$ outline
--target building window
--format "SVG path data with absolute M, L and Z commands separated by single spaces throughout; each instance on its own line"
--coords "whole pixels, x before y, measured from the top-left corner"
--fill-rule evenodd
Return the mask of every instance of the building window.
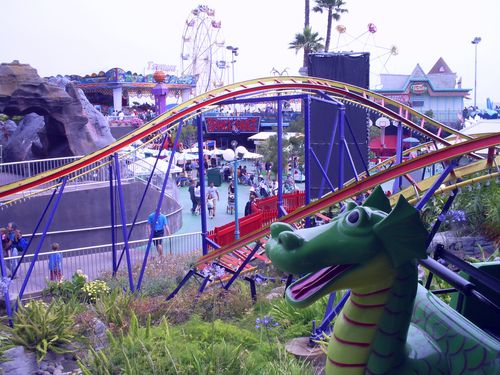
M 415 100 L 413 101 L 412 102 L 412 107 L 423 107 L 424 105 L 424 101 L 422 100 Z

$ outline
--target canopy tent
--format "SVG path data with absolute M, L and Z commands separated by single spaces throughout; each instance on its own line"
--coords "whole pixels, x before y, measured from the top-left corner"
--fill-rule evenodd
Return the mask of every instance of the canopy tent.
M 150 174 L 153 168 L 156 158 L 149 158 L 141 159 L 137 160 L 132 163 L 128 164 L 127 167 L 134 175 L 145 175 Z M 168 161 L 160 159 L 159 158 L 156 167 L 155 172 L 160 172 L 166 174 L 168 167 Z M 170 174 L 181 173 L 183 169 L 173 164 L 172 165 L 170 170 Z

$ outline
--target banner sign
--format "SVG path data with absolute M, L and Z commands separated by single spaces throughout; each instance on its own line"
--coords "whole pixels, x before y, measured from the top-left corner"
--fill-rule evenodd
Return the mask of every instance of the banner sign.
M 207 133 L 223 133 L 228 134 L 251 133 L 258 133 L 260 125 L 260 116 L 240 116 L 238 117 L 205 117 L 206 129 Z

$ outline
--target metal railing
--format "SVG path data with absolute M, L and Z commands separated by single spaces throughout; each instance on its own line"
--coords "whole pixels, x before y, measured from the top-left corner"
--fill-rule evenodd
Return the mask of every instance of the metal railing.
M 75 156 L 71 157 L 53 158 L 49 159 L 31 160 L 18 162 L 0 163 L 0 185 L 4 185 L 10 183 L 33 176 L 40 173 L 53 169 L 58 168 L 81 158 L 83 156 Z
M 79 248 L 57 251 L 63 256 L 62 265 L 62 272 L 65 278 L 69 279 L 77 270 L 81 270 L 92 280 L 99 278 L 105 273 L 112 272 L 112 244 Z M 166 236 L 161 238 L 164 254 L 202 256 L 202 239 L 200 231 L 194 233 Z M 45 252 L 39 254 L 26 288 L 24 296 L 38 294 L 46 287 L 50 277 L 50 272 L 48 267 L 50 252 Z M 34 255 L 30 254 L 25 256 L 17 272 L 16 278 L 10 282 L 9 291 L 12 300 L 18 295 Z M 133 267 L 142 264 L 148 239 L 129 241 L 130 256 Z M 6 267 L 9 271 L 20 260 L 21 256 L 5 258 Z M 124 243 L 116 243 L 117 258 L 120 256 Z M 156 247 L 152 243 L 149 256 L 157 256 Z M 127 270 L 125 258 L 121 261 L 120 270 Z

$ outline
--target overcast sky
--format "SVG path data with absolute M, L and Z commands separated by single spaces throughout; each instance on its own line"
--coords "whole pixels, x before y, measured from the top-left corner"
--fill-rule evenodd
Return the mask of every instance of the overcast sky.
M 289 49 L 288 44 L 303 27 L 304 0 L 254 0 L 250 1 L 228 0 L 195 1 L 149 0 L 0 0 L 2 27 L 0 35 L 0 63 L 16 60 L 32 65 L 43 76 L 62 74 L 87 74 L 116 67 L 142 73 L 148 61 L 180 66 L 181 42 L 186 20 L 191 10 L 203 3 L 216 10 L 216 17 L 221 23 L 226 45 L 238 46 L 240 52 L 235 65 L 235 81 L 269 76 L 273 67 L 282 72 L 287 67 L 289 75 L 297 75 L 303 56 Z M 372 73 L 409 74 L 418 62 L 426 73 L 442 56 L 451 69 L 462 77 L 463 88 L 474 88 L 474 45 L 470 44 L 476 35 L 483 39 L 478 46 L 478 71 L 477 96 L 478 104 L 483 107 L 487 96 L 500 103 L 500 0 L 423 0 L 417 1 L 385 0 L 345 0 L 349 13 L 343 15 L 339 23 L 346 26 L 347 32 L 341 36 L 334 30 L 330 49 L 347 44 L 346 49 L 358 51 L 365 49 L 373 54 Z M 323 37 L 326 26 L 326 15 L 311 13 L 311 27 Z M 388 48 L 398 46 L 399 54 L 388 59 L 384 50 L 372 45 Z M 375 34 L 366 33 L 368 23 L 374 23 L 378 29 Z

